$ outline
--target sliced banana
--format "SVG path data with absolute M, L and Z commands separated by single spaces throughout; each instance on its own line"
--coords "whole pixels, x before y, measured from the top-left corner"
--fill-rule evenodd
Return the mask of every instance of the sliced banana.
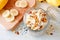
M 3 17 L 8 17 L 10 15 L 9 10 L 5 10 L 2 14 Z
M 5 19 L 7 22 L 11 22 L 15 20 L 15 17 L 11 15 L 8 15 L 10 16 L 5 18 Z
M 19 4 L 20 6 L 20 1 L 16 1 L 15 5 L 16 7 L 20 7 Z
M 18 11 L 16 9 L 12 9 L 11 8 L 10 13 L 12 16 L 17 16 L 18 15 Z
M 28 5 L 27 1 L 22 0 L 20 1 L 16 1 L 15 6 L 18 7 L 24 8 L 28 6 Z

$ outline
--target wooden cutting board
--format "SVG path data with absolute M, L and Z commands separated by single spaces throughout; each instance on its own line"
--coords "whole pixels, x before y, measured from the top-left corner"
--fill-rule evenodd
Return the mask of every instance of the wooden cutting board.
M 13 8 L 17 9 L 19 13 L 19 15 L 14 19 L 16 20 L 12 22 L 8 22 L 5 20 L 6 19 L 2 17 L 2 12 L 0 10 L 0 24 L 1 24 L 8 30 L 14 30 L 20 22 L 22 20 L 23 16 L 25 13 L 30 7 L 29 6 L 25 8 L 19 8 L 15 7 L 15 4 L 16 0 L 9 0 L 5 7 L 3 8 L 4 10 L 9 9 L 9 10 Z

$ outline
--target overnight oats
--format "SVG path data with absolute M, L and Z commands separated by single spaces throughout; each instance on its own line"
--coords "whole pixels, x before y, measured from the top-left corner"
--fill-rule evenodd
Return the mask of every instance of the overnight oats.
M 47 28 L 49 23 L 49 19 L 47 14 L 44 10 L 39 8 L 40 9 L 32 9 L 28 11 L 24 17 L 24 22 L 29 30 L 29 32 L 33 34 L 34 35 L 39 35 L 43 33 Z

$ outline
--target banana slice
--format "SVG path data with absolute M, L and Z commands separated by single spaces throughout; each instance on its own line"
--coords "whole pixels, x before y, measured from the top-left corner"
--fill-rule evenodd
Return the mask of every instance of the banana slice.
M 3 17 L 8 17 L 10 15 L 9 10 L 5 10 L 2 14 Z
M 24 8 L 28 6 L 28 5 L 27 1 L 22 0 L 20 1 L 16 1 L 15 6 L 18 7 Z
M 16 9 L 12 9 L 11 8 L 10 13 L 12 16 L 17 16 L 18 15 L 18 11 Z
M 5 19 L 7 22 L 11 22 L 14 21 L 15 17 L 11 15 L 8 15 L 10 16 L 5 18 Z
M 36 5 L 36 1 L 38 0 L 26 0 L 28 3 L 30 8 L 31 7 L 35 7 Z

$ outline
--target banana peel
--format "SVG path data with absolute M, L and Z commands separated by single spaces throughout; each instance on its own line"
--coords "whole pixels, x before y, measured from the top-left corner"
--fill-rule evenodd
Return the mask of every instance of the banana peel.
M 48 3 L 54 6 L 60 7 L 60 0 L 46 0 L 47 2 Z
M 7 4 L 8 0 L 0 0 L 0 10 Z

